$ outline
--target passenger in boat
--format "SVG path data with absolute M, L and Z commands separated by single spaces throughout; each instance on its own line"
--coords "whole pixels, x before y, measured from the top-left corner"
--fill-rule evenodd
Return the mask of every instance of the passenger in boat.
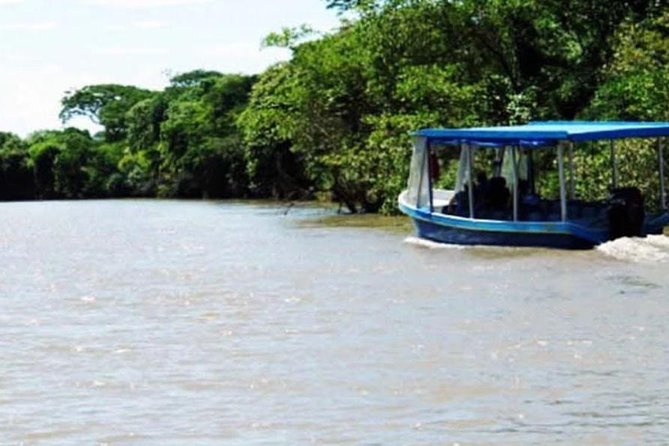
M 466 183 L 463 190 L 454 195 L 448 205 L 443 208 L 442 212 L 449 214 L 463 216 L 469 216 L 469 187 Z M 480 210 L 481 204 L 485 203 L 486 198 L 488 194 L 488 190 L 489 186 L 486 174 L 483 172 L 478 172 L 474 186 L 474 203 Z
M 635 187 L 625 187 L 613 190 L 609 203 L 608 213 L 610 237 L 613 239 L 621 237 L 626 237 L 639 236 L 643 235 L 643 226 L 645 218 L 645 209 L 644 198 L 640 190 Z
M 506 185 L 506 179 L 503 177 L 492 177 L 488 183 L 488 189 L 485 203 L 488 208 L 492 210 L 506 210 L 509 208 L 510 192 Z
M 455 194 L 447 206 L 443 208 L 443 213 L 454 215 L 462 215 L 460 216 L 468 215 L 469 211 L 469 200 L 468 198 L 469 190 L 467 185 L 465 185 L 463 190 Z
M 478 171 L 476 178 L 476 184 L 474 190 L 475 203 L 481 203 L 485 204 L 487 195 L 489 194 L 489 181 L 484 171 Z
M 519 179 L 518 184 L 518 192 L 520 197 L 522 197 L 526 196 L 529 192 L 530 186 L 529 188 L 529 183 L 527 180 L 523 179 Z
M 474 202 L 479 212 L 479 215 L 485 215 L 479 211 L 508 211 L 510 204 L 510 192 L 506 185 L 506 181 L 504 177 L 492 177 L 489 180 L 484 172 L 478 172 L 476 182 L 474 186 Z M 468 185 L 465 184 L 463 190 L 454 195 L 449 204 L 443 208 L 442 212 L 447 214 L 465 216 L 469 215 L 469 192 Z
M 542 215 L 540 205 L 540 196 L 532 191 L 528 180 L 519 180 L 518 186 L 519 194 L 520 211 L 521 213 L 522 219 L 537 220 L 542 220 Z

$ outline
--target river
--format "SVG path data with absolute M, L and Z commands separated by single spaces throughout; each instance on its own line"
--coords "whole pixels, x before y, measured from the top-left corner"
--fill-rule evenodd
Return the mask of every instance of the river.
M 109 201 L 0 203 L 0 445 L 311 445 L 666 444 L 669 430 L 669 238 L 658 236 L 644 240 L 620 240 L 595 250 L 580 252 L 531 249 L 446 247 L 413 238 L 404 220 L 336 217 L 331 209 L 261 203 L 136 200 Z

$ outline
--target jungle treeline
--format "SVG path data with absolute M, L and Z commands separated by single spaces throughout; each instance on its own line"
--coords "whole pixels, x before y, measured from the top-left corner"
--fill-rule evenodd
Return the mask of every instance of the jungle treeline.
M 340 28 L 324 35 L 303 27 L 278 31 L 267 37 L 263 45 L 290 48 L 293 57 L 253 76 L 196 70 L 174 76 L 162 92 L 124 85 L 91 85 L 64 95 L 60 117 L 65 122 L 82 115 L 103 126 L 96 136 L 75 128 L 39 131 L 22 139 L 12 133 L 0 133 L 0 200 L 61 199 L 121 197 L 248 198 L 306 199 L 317 197 L 334 200 L 354 212 L 393 212 L 397 194 L 406 185 L 411 131 L 419 128 L 514 124 L 547 119 L 669 120 L 669 10 L 664 0 L 328 0 L 322 5 L 340 12 Z M 657 166 L 650 147 L 635 146 L 621 160 L 640 181 L 655 176 Z M 596 153 L 583 158 L 580 187 L 584 191 L 607 174 L 608 159 Z

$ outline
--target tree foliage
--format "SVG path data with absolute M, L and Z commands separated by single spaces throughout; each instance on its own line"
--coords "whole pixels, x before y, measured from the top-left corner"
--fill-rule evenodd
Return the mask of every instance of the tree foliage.
M 95 123 L 103 126 L 105 139 L 109 142 L 122 141 L 127 135 L 126 113 L 137 103 L 150 97 L 154 94 L 150 91 L 131 86 L 108 84 L 106 85 L 92 85 L 73 92 L 67 92 L 62 101 L 62 110 L 60 114 L 61 120 L 65 123 L 75 116 L 82 116 L 87 117 Z
M 256 76 L 232 75 L 201 69 L 174 75 L 163 92 L 115 84 L 93 85 L 65 94 L 60 118 L 65 122 L 76 116 L 87 116 L 105 129 L 96 137 L 71 129 L 58 132 L 40 132 L 23 140 L 13 135 L 0 134 L 0 195 L 1 199 L 125 196 L 228 197 L 248 196 L 285 198 L 323 196 L 338 201 L 354 212 L 394 211 L 396 197 L 406 181 L 411 131 L 421 127 L 517 124 L 538 119 L 614 119 L 669 120 L 669 14 L 664 0 L 606 0 L 324 0 L 323 5 L 341 13 L 341 28 L 321 36 L 305 25 L 269 34 L 262 45 L 289 48 L 293 57 Z M 578 186 L 593 191 L 608 169 L 605 151 L 593 146 L 592 155 L 577 160 L 589 173 Z M 651 177 L 652 146 L 621 146 L 621 156 L 640 167 L 639 181 Z

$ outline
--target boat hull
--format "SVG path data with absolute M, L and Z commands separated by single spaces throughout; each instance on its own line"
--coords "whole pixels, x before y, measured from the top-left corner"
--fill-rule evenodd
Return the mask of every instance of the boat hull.
M 509 221 L 472 219 L 430 212 L 430 209 L 418 209 L 407 204 L 406 193 L 402 193 L 398 200 L 400 210 L 411 218 L 419 237 L 442 243 L 465 245 L 482 245 L 528 247 L 542 247 L 566 249 L 589 249 L 601 243 L 608 241 L 609 237 L 608 230 L 593 230 L 582 226 L 574 222 L 515 222 Z
M 398 200 L 400 210 L 411 218 L 419 237 L 443 243 L 463 245 L 483 245 L 529 247 L 542 247 L 568 249 L 588 249 L 611 240 L 610 232 L 606 227 L 594 228 L 577 221 L 514 221 L 473 219 L 433 212 L 426 208 L 418 209 L 407 204 L 406 193 L 402 193 Z M 662 234 L 665 226 L 669 223 L 669 213 L 665 212 L 658 215 L 647 218 L 643 230 L 644 235 Z
M 542 247 L 566 249 L 590 249 L 597 244 L 570 234 L 542 233 L 525 233 L 494 231 L 483 231 L 475 229 L 469 229 L 446 226 L 439 223 L 412 218 L 418 236 L 430 240 L 443 243 L 463 245 L 482 245 L 528 247 Z

